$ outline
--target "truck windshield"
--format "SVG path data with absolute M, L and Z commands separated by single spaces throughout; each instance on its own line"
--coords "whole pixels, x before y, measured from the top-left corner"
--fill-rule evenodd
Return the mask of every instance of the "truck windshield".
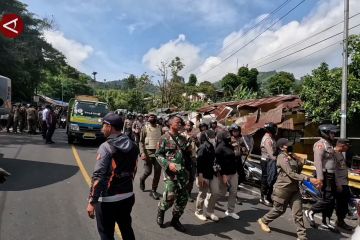
M 87 102 L 76 102 L 75 104 L 74 113 L 77 115 L 92 117 L 103 117 L 109 112 L 108 107 L 107 105 L 103 103 Z

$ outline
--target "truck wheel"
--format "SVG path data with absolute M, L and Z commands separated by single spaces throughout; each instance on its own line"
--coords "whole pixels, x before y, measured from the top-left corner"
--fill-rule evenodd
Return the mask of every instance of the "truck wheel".
M 72 144 L 74 141 L 74 137 L 73 137 L 69 135 L 68 136 L 68 144 Z

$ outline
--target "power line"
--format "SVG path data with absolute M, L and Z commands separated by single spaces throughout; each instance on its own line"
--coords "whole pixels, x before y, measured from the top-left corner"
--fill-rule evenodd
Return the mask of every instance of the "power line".
M 230 46 L 234 44 L 237 40 L 239 40 L 244 37 L 252 30 L 259 26 L 264 22 L 266 21 L 285 6 L 293 0 L 287 0 L 285 1 L 275 9 L 269 13 L 266 17 L 259 22 L 255 24 L 244 32 L 243 34 L 237 37 L 231 42 L 223 47 L 223 49 L 219 52 L 218 56 L 219 55 L 226 49 Z M 182 74 L 185 75 L 186 75 L 200 67 L 203 64 L 200 64 L 190 70 L 189 70 Z
M 309 48 L 319 44 L 337 36 L 343 34 L 343 32 L 340 32 L 321 40 L 303 48 L 296 51 L 288 54 L 284 56 L 283 56 L 271 61 L 264 64 L 259 65 L 254 67 L 259 68 L 270 64 L 278 61 L 295 54 Z M 360 26 L 360 24 L 358 24 L 349 29 L 349 30 L 353 29 L 359 26 Z
M 269 58 L 274 55 L 277 55 L 293 47 L 305 42 L 310 39 L 323 33 L 339 25 L 345 21 L 341 21 L 337 23 L 322 30 L 321 31 L 309 36 L 310 37 L 308 37 L 281 49 L 280 49 L 265 56 L 255 60 L 248 65 L 251 65 L 259 61 L 262 62 L 264 62 L 260 60 L 264 60 Z M 360 15 L 360 12 L 351 16 L 349 19 L 351 19 L 359 15 Z
M 253 42 L 264 33 L 267 31 L 280 21 L 287 16 L 298 7 L 307 0 L 302 0 L 301 2 L 296 5 L 296 6 L 291 9 L 284 15 L 272 24 L 259 34 L 251 40 L 241 47 L 227 57 L 219 63 L 214 66 L 205 72 L 201 74 L 200 75 L 200 76 L 205 74 L 211 71 L 222 64 L 233 56 L 241 50 L 245 48 L 247 46 Z

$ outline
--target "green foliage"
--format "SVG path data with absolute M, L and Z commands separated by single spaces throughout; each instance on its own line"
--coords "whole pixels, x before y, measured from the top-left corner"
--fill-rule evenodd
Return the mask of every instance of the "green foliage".
M 238 71 L 238 76 L 243 87 L 247 87 L 249 89 L 253 91 L 258 91 L 258 88 L 257 77 L 259 73 L 257 69 L 253 68 L 249 70 L 248 67 L 240 67 Z
M 295 81 L 296 81 L 294 75 L 291 73 L 286 72 L 282 71 L 282 72 L 277 73 L 271 77 L 270 78 L 265 84 L 265 91 L 266 95 L 273 95 L 271 96 L 282 94 L 290 94 L 294 92 L 296 86 Z
M 188 83 L 186 84 L 189 86 L 196 86 L 197 84 L 197 78 L 195 74 L 190 74 Z
M 350 67 L 350 71 L 354 76 L 355 78 L 360 79 L 360 35 L 353 35 L 349 37 L 349 46 L 348 51 L 351 61 Z
M 342 70 L 339 68 L 330 69 L 326 63 L 322 63 L 318 68 L 313 70 L 311 75 L 305 76 L 301 92 L 301 97 L 304 102 L 304 108 L 313 121 L 318 122 L 330 121 L 334 123 L 340 123 L 341 89 Z M 348 112 L 347 116 L 349 121 L 353 121 L 360 116 L 360 86 L 359 79 L 356 79 L 352 72 L 350 72 L 348 83 Z
M 257 97 L 257 92 L 255 92 L 247 88 L 248 87 L 239 86 L 239 87 L 235 89 L 234 93 L 231 100 L 237 101 L 241 100 L 252 99 L 256 99 Z
M 221 86 L 224 90 L 227 96 L 231 96 L 236 88 L 241 84 L 241 81 L 237 75 L 233 73 L 228 73 L 222 78 L 221 82 Z
M 182 60 L 178 57 L 175 57 L 168 66 L 170 69 L 172 76 L 172 81 L 177 82 L 184 83 L 184 78 L 178 75 L 178 73 L 186 66 L 180 61 Z

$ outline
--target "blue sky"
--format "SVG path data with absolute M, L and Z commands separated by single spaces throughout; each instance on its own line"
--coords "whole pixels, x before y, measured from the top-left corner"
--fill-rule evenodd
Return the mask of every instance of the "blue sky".
M 286 0 L 154 0 L 87 0 L 64 0 L 60 1 L 50 0 L 24 0 L 29 10 L 39 17 L 47 17 L 55 20 L 55 30 L 44 34 L 46 39 L 65 54 L 69 63 L 85 73 L 90 74 L 94 71 L 98 72 L 97 81 L 121 79 L 129 73 L 140 74 L 144 72 L 157 76 L 157 66 L 162 61 L 169 61 L 178 54 L 185 63 L 184 75 L 188 75 L 190 71 L 200 75 L 204 74 L 212 66 L 221 61 L 229 54 L 254 36 L 267 25 L 262 26 L 250 32 L 248 38 L 238 38 L 241 33 L 259 17 L 270 12 Z M 321 26 L 326 26 L 319 16 L 334 9 L 340 13 L 334 13 L 332 18 L 341 17 L 340 3 L 343 0 L 307 0 L 270 30 L 273 30 L 266 35 L 279 36 L 270 43 L 265 37 L 261 37 L 252 48 L 264 48 L 264 56 L 297 39 L 289 38 L 289 29 L 307 27 L 310 35 L 314 28 L 321 30 Z M 225 72 L 233 71 L 235 61 L 242 65 L 248 64 L 248 60 L 256 60 L 252 50 L 250 45 L 248 50 L 240 51 L 238 55 L 216 70 L 209 76 L 200 77 L 201 79 L 214 81 Z M 274 18 L 279 18 L 302 0 L 291 0 Z M 306 73 L 310 66 L 302 70 L 293 70 L 298 75 Z M 226 42 L 236 42 L 228 49 L 223 49 Z M 262 70 L 279 70 L 277 66 L 268 66 Z M 335 22 L 340 19 L 332 19 L 328 24 Z M 324 59 L 332 62 L 331 56 L 324 54 L 331 59 Z M 268 44 L 277 44 L 274 48 Z M 259 58 L 261 53 L 254 54 Z M 319 60 L 315 58 L 314 63 Z

